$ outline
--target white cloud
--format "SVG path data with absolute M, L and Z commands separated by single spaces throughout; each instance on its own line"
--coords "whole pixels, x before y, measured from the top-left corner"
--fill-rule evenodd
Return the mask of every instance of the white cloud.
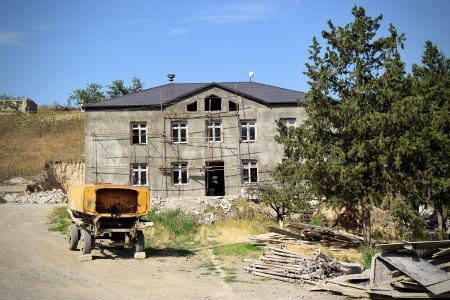
M 0 32 L 0 45 L 10 45 L 17 44 L 21 43 L 21 39 L 24 35 L 24 33 L 20 32 L 9 32 L 3 31 L 5 32 Z
M 238 23 L 256 21 L 270 18 L 274 16 L 276 9 L 270 2 L 243 2 L 241 3 L 228 4 L 220 6 L 210 6 L 203 9 L 195 16 L 195 20 L 218 24 L 227 23 Z
M 47 31 L 53 28 L 59 27 L 61 25 L 56 23 L 54 24 L 49 24 L 43 25 L 36 27 L 36 30 L 43 31 Z
M 131 20 L 131 21 L 116 25 L 111 27 L 113 29 L 123 28 L 126 27 L 135 25 L 148 23 L 157 21 L 154 19 L 139 19 L 135 20 Z
M 170 37 L 184 34 L 188 31 L 185 29 L 181 28 L 178 28 L 174 29 L 170 30 L 170 31 L 167 35 L 167 37 Z

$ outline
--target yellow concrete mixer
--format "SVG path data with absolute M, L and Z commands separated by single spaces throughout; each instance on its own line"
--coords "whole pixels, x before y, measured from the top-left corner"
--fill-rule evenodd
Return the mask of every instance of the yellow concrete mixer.
M 68 210 L 73 222 L 69 227 L 67 232 L 68 242 L 68 249 L 75 250 L 80 246 L 81 254 L 85 256 L 91 254 L 91 250 L 96 246 L 96 240 L 110 240 L 110 244 L 117 249 L 122 249 L 126 246 L 132 246 L 134 256 L 140 258 L 145 257 L 144 246 L 144 237 L 142 228 L 153 225 L 153 223 L 140 218 L 148 214 L 150 205 L 150 193 L 147 188 L 135 186 L 101 183 L 99 184 L 89 184 L 78 186 L 70 187 L 68 193 Z

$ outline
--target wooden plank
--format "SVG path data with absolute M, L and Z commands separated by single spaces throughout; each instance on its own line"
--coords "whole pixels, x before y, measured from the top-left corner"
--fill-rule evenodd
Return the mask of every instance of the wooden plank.
M 421 284 L 435 295 L 438 295 L 446 292 L 450 292 L 450 275 L 447 273 L 429 263 L 425 260 L 410 254 L 386 252 L 380 254 L 377 258 L 390 264 Z
M 438 248 L 445 248 L 450 247 L 450 240 L 444 240 L 440 241 L 432 241 L 412 242 L 405 242 L 409 244 L 410 244 L 417 250 L 429 249 Z
M 346 287 L 358 289 L 362 290 L 366 290 L 366 287 L 362 285 L 350 283 L 348 282 L 341 281 L 330 279 L 332 280 L 326 280 L 326 283 L 331 283 Z
M 423 286 L 419 284 L 415 283 L 402 281 L 403 282 L 394 282 L 392 285 L 396 288 L 405 289 L 422 291 L 426 291 L 426 288 Z
M 391 295 L 393 297 L 391 298 L 408 299 L 427 299 L 434 298 L 439 299 L 450 298 L 450 293 L 447 293 L 439 295 L 434 295 L 433 293 L 419 292 L 401 292 L 393 290 Z
M 427 259 L 427 261 L 433 265 L 436 265 L 445 263 L 450 262 L 450 255 L 445 255 L 447 256 L 443 256 L 435 258 Z
M 394 251 L 402 249 L 404 249 L 405 243 L 392 243 L 388 244 L 376 244 L 375 247 L 383 251 Z
M 446 248 L 448 249 L 445 249 L 436 253 L 433 254 L 432 257 L 435 258 L 447 255 L 448 254 L 450 254 L 450 248 Z
M 450 267 L 450 262 L 445 262 L 447 263 L 444 263 L 436 265 L 437 268 L 441 269 L 445 268 Z
M 383 260 L 379 259 L 381 254 L 377 254 L 373 257 L 372 264 L 372 271 L 370 281 L 370 285 L 375 286 L 388 285 L 389 280 L 392 280 L 394 276 L 393 275 L 393 271 L 396 271 L 396 268 L 387 262 Z
M 327 291 L 329 291 L 356 298 L 369 298 L 369 294 L 364 290 L 366 289 L 356 289 L 343 286 L 334 283 L 328 282 L 326 283 L 317 283 L 316 286 L 317 287 Z
M 370 279 L 370 274 L 366 273 L 362 273 L 360 274 L 355 274 L 343 275 L 333 278 L 333 281 L 352 282 L 353 281 L 369 281 Z
M 273 232 L 287 236 L 301 240 L 302 240 L 305 238 L 303 234 L 299 234 L 277 228 L 270 226 L 268 228 L 270 232 Z

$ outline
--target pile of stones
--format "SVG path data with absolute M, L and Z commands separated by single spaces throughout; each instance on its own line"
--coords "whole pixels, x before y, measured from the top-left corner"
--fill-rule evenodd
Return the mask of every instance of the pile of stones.
M 35 193 L 28 192 L 22 193 L 13 193 L 7 194 L 2 197 L 5 201 L 11 203 L 34 204 L 52 204 L 67 203 L 67 197 L 65 193 L 60 189 L 53 189 L 53 190 L 37 192 Z

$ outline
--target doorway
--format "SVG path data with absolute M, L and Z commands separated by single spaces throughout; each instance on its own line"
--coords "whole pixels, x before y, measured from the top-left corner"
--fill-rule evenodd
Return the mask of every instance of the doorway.
M 225 196 L 225 186 L 224 165 L 224 161 L 206 161 L 205 184 L 205 196 Z

